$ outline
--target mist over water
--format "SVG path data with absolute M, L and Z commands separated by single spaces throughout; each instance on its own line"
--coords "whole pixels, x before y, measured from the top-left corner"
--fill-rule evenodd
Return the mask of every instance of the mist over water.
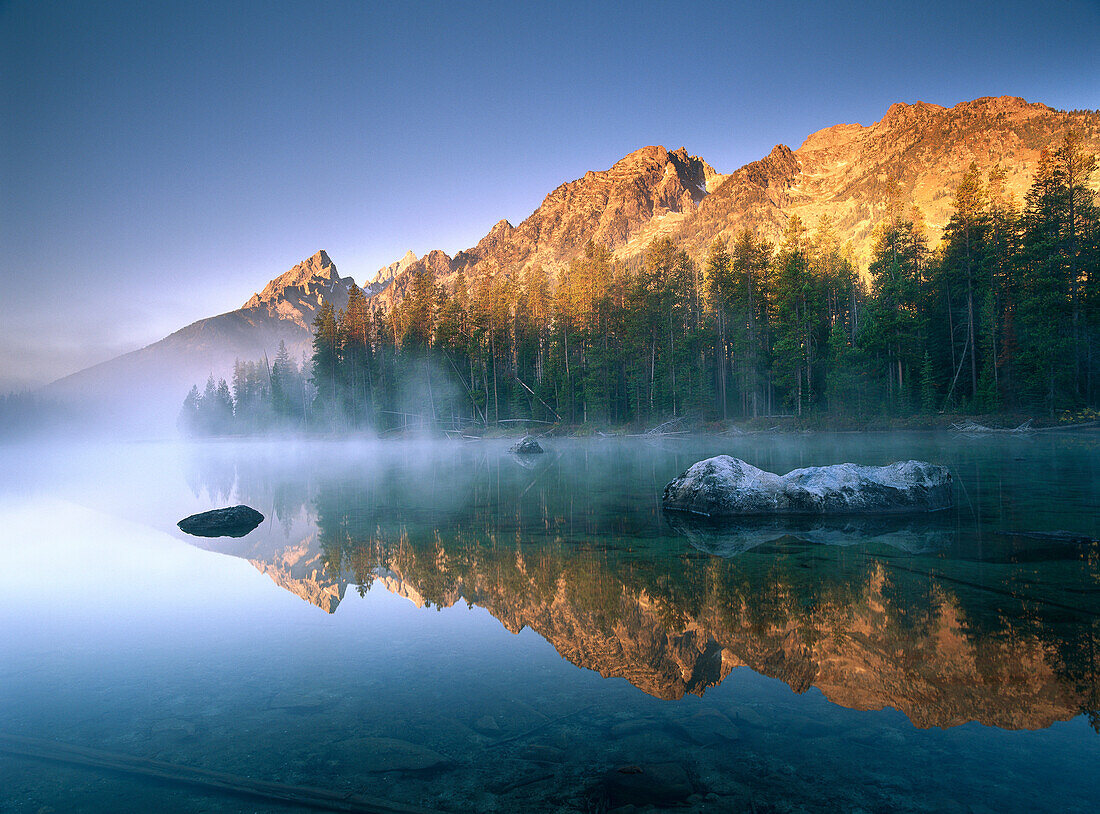
M 622 765 L 673 763 L 692 785 L 681 810 L 1091 810 L 1098 792 L 1100 670 L 1095 657 L 1100 611 L 1100 520 L 1093 506 L 1100 478 L 1100 443 L 1092 433 L 970 439 L 923 433 L 757 435 L 656 441 L 547 439 L 543 456 L 511 456 L 507 441 L 394 443 L 240 442 L 35 445 L 0 448 L 0 630 L 0 732 L 447 811 L 600 811 L 619 804 L 604 775 Z M 771 472 L 846 461 L 875 465 L 915 457 L 951 468 L 956 502 L 950 511 L 883 522 L 700 524 L 666 516 L 659 507 L 663 485 L 702 457 L 732 454 Z M 125 775 L 0 755 L 0 810 L 110 811 L 134 805 L 184 811 L 287 810 L 278 806 Z M 187 537 L 174 524 L 189 514 L 240 502 L 266 515 L 258 529 L 240 539 Z

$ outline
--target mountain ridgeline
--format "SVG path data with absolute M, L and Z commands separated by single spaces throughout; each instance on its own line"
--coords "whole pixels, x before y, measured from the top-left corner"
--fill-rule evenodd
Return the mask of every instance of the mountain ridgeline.
M 236 311 L 199 321 L 148 347 L 50 385 L 56 395 L 126 394 L 135 384 L 171 392 L 172 413 L 189 384 L 236 376 L 225 419 L 226 398 L 192 394 L 186 425 L 235 432 L 278 426 L 332 429 L 420 424 L 459 426 L 513 419 L 609 424 L 643 423 L 679 416 L 707 419 L 840 413 L 857 417 L 930 411 L 1028 411 L 1048 415 L 1097 407 L 1097 235 L 1095 154 L 1100 147 L 1100 112 L 1060 111 L 1012 97 L 978 99 L 949 108 L 923 103 L 895 105 L 874 125 L 841 124 L 813 133 L 795 150 L 779 144 L 765 157 L 726 175 L 684 149 L 640 148 L 613 165 L 557 187 L 519 226 L 500 220 L 476 245 L 452 256 L 440 250 L 405 257 L 382 269 L 360 289 L 321 251 L 276 279 Z M 286 347 L 280 372 L 273 363 L 281 342 Z
M 293 397 L 264 398 L 266 369 L 238 365 L 236 386 L 254 407 L 212 423 L 205 398 L 194 390 L 182 415 L 185 426 L 209 432 L 288 426 L 334 431 L 415 427 L 461 431 L 511 420 L 600 425 L 651 424 L 671 418 L 710 421 L 775 416 L 868 418 L 942 412 L 1027 412 L 1048 417 L 1090 414 L 1100 403 L 1096 349 L 1100 340 L 1100 223 L 1094 184 L 1097 115 L 1059 114 L 1013 100 L 983 100 L 960 107 L 982 127 L 964 129 L 940 107 L 895 108 L 874 128 L 834 128 L 807 139 L 805 161 L 784 148 L 726 178 L 684 151 L 640 150 L 610 169 L 561 187 L 519 228 L 501 222 L 476 247 L 451 259 L 439 251 L 384 269 L 365 292 L 352 286 L 345 308 L 323 302 L 313 323 L 313 352 L 305 372 L 277 365 L 271 376 L 283 392 L 283 374 L 297 377 Z M 848 177 L 848 196 L 832 210 L 821 202 L 827 163 L 843 153 L 866 163 L 865 150 L 874 150 L 883 182 Z M 1035 154 L 1027 187 L 1017 196 L 1023 173 L 1018 164 L 976 160 L 975 148 L 997 145 L 1002 159 L 1032 160 L 1016 130 L 1052 140 Z M 910 139 L 907 165 L 883 145 L 882 127 L 893 120 Z M 930 126 L 946 160 L 923 163 L 932 148 L 920 134 Z M 1090 127 L 1055 133 L 1052 116 Z M 771 193 L 779 176 L 788 177 L 782 192 Z M 952 166 L 970 155 L 956 179 Z

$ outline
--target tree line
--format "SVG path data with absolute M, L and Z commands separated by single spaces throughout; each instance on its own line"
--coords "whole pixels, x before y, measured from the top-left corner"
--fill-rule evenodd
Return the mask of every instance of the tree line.
M 972 163 L 956 190 L 952 215 L 934 252 L 919 210 L 893 205 L 875 231 L 871 260 L 864 277 L 827 217 L 810 227 L 792 216 L 777 245 L 744 230 L 728 243 L 717 239 L 703 258 L 692 258 L 666 237 L 653 241 L 639 260 L 618 262 L 607 248 L 593 243 L 554 280 L 540 265 L 515 273 L 503 268 L 468 281 L 461 269 L 446 288 L 426 270 L 415 272 L 404 299 L 386 311 L 353 285 L 346 309 L 323 303 L 314 322 L 313 355 L 300 369 L 282 348 L 274 364 L 238 363 L 232 387 L 211 380 L 202 394 L 194 387 L 184 406 L 184 421 L 200 432 L 254 432 L 277 426 L 335 431 L 417 425 L 451 429 L 516 420 L 638 426 L 680 416 L 709 421 L 781 415 L 867 417 L 918 413 L 1022 411 L 1048 414 L 1097 407 L 1100 397 L 1100 216 L 1090 181 L 1097 162 L 1072 132 L 1056 150 L 1044 153 L 1022 206 L 1006 192 L 1000 167 L 984 174 Z

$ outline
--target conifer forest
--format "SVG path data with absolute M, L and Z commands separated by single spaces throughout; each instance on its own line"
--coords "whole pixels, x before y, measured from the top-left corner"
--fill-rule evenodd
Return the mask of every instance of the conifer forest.
M 179 420 L 184 431 L 209 435 L 301 430 L 339 432 L 417 427 L 449 432 L 512 421 L 604 427 L 645 426 L 676 418 L 700 423 L 772 417 L 856 421 L 921 414 L 1010 413 L 1047 417 L 1088 414 L 1100 405 L 1100 213 L 1090 181 L 1097 162 L 1071 133 L 1058 148 L 1044 155 L 1025 200 L 1016 202 L 1003 189 L 1003 171 L 980 172 L 973 164 L 954 192 L 953 214 L 934 250 L 920 211 L 892 204 L 876 229 L 871 262 L 862 270 L 828 218 L 809 225 L 793 216 L 776 244 L 745 230 L 694 258 L 667 238 L 654 239 L 640 261 L 617 262 L 608 248 L 589 242 L 567 269 L 552 275 L 539 266 L 457 277 L 446 286 L 420 271 L 397 306 L 385 310 L 355 286 L 339 313 L 326 301 L 315 318 L 312 356 L 295 360 L 284 346 L 273 361 L 239 361 L 230 382 L 210 380 L 188 393 Z

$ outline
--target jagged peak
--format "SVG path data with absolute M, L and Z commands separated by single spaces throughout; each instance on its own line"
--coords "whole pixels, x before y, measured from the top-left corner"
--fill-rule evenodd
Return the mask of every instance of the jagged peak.
M 908 115 L 936 112 L 947 110 L 943 106 L 918 100 L 913 103 L 896 102 L 889 107 L 883 121 Z
M 386 266 L 379 269 L 374 276 L 367 284 L 368 286 L 381 285 L 385 285 L 395 277 L 420 260 L 415 253 L 410 249 L 403 255 L 401 259 L 393 262 Z
M 721 196 L 729 196 L 746 183 L 760 188 L 777 187 L 788 187 L 799 170 L 798 156 L 786 144 L 776 144 L 766 157 L 747 164 L 726 177 L 713 190 Z
M 858 123 L 842 123 L 821 129 L 809 135 L 798 149 L 804 151 L 833 148 L 841 146 L 850 142 L 867 128 Z
M 660 145 L 649 145 L 633 151 L 625 156 L 614 164 L 613 168 L 619 167 L 644 161 L 654 161 L 660 163 L 668 162 L 669 154 L 666 148 Z
M 309 258 L 300 262 L 287 271 L 268 282 L 263 291 L 255 294 L 243 305 L 245 309 L 278 299 L 287 288 L 306 286 L 311 282 L 330 283 L 341 280 L 335 265 L 322 248 Z
M 426 267 L 438 272 L 443 271 L 449 271 L 452 264 L 452 258 L 442 250 L 435 249 L 431 251 L 422 259 Z
M 996 97 L 988 96 L 957 104 L 953 109 L 957 110 L 961 109 L 986 108 L 1009 109 L 1031 108 L 1050 109 L 1044 105 L 1037 103 L 1031 103 L 1021 97 L 1008 95 Z

